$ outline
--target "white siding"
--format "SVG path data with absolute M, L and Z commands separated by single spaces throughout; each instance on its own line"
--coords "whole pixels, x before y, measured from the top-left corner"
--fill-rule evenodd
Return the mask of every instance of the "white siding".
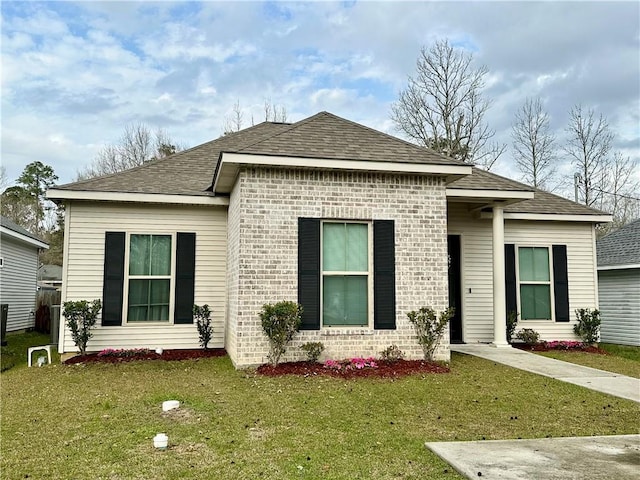
M 598 272 L 599 282 L 599 296 L 601 316 L 601 341 L 616 344 L 640 346 L 640 269 L 627 269 L 623 270 L 607 270 Z
M 102 299 L 105 231 L 121 231 L 141 233 L 157 233 L 196 232 L 195 304 L 210 304 L 215 334 L 209 347 L 220 348 L 224 346 L 226 245 L 226 207 L 201 207 L 158 205 L 144 205 L 76 202 L 67 206 L 67 220 L 65 234 L 65 257 L 63 301 Z M 97 325 L 88 344 L 88 351 L 98 351 L 105 348 L 198 348 L 198 334 L 195 325 L 157 325 L 124 325 L 120 327 L 103 327 Z M 66 328 L 60 342 L 61 351 L 77 351 Z
M 570 322 L 532 321 L 520 321 L 516 330 L 523 328 L 532 328 L 538 332 L 543 340 L 577 340 L 573 331 L 575 308 L 597 308 L 597 285 L 595 269 L 595 251 L 593 225 L 585 222 L 517 221 L 505 220 L 505 243 L 511 243 L 532 246 L 550 246 L 554 244 L 567 244 L 567 263 L 568 269 Z M 478 218 L 463 204 L 449 203 L 449 234 L 461 234 L 462 266 L 463 340 L 468 343 L 493 341 L 492 228 L 491 220 Z
M 37 248 L 3 235 L 0 244 L 0 255 L 3 259 L 3 265 L 0 269 L 0 303 L 7 303 L 9 306 L 7 322 L 7 331 L 14 331 L 34 327 L 35 317 L 37 282 L 38 254 Z

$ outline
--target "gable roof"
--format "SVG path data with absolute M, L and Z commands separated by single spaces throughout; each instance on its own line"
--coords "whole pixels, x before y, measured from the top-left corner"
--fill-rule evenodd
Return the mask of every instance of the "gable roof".
M 5 216 L 0 216 L 0 231 L 15 239 L 40 248 L 48 248 L 48 244 L 44 241 L 24 228 L 18 225 Z
M 321 112 L 295 123 L 279 123 L 265 122 L 161 159 L 122 172 L 55 187 L 53 198 L 68 198 L 58 191 L 101 192 L 216 197 L 211 185 L 219 176 L 224 154 L 240 154 L 247 158 L 270 157 L 308 159 L 311 167 L 314 160 L 330 160 L 350 162 L 376 162 L 382 164 L 431 165 L 454 169 L 470 165 L 425 148 L 326 112 Z M 514 203 L 505 207 L 505 212 L 514 212 L 536 214 L 599 215 L 603 213 L 563 198 L 498 175 L 474 167 L 471 174 L 458 179 L 448 185 L 448 189 L 460 189 L 484 191 L 525 192 L 535 192 L 534 198 Z
M 638 219 L 609 234 L 597 241 L 597 253 L 598 267 L 635 265 L 640 269 L 640 219 Z

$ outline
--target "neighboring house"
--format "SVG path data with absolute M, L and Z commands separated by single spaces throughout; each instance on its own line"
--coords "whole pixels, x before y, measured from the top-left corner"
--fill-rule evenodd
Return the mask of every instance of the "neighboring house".
M 601 341 L 618 344 L 640 346 L 640 219 L 639 219 L 601 238 L 597 243 L 598 274 L 599 286 L 599 300 L 601 316 Z
M 30 233 L 25 229 L 4 217 L 0 217 L 0 303 L 8 305 L 7 332 L 26 329 L 34 327 L 35 320 L 38 261 L 39 248 L 48 248 L 48 244 Z
M 215 332 L 211 346 L 224 347 L 237 367 L 265 363 L 268 346 L 257 316 L 263 304 L 283 300 L 299 301 L 304 308 L 302 328 L 288 351 L 288 359 L 304 358 L 297 346 L 309 341 L 323 341 L 327 358 L 375 354 L 396 343 L 411 359 L 422 356 L 406 313 L 426 305 L 440 311 L 454 304 L 457 313 L 451 324 L 451 342 L 489 342 L 506 347 L 505 318 L 509 309 L 520 312 L 520 325 L 536 329 L 543 339 L 574 339 L 572 309 L 597 306 L 594 225 L 611 220 L 608 215 L 471 166 L 328 113 L 323 112 L 293 124 L 265 122 L 171 156 L 121 173 L 61 186 L 47 192 L 49 197 L 66 204 L 63 301 L 101 298 L 105 307 L 88 349 L 143 347 L 198 348 L 198 337 L 191 313 L 193 303 L 211 305 Z M 59 351 L 76 351 L 68 331 L 61 329 Z M 436 353 L 440 359 L 449 360 L 449 337 Z
M 62 284 L 62 267 L 57 265 L 41 265 L 38 270 L 38 286 L 44 288 L 53 289 L 57 289 L 61 288 Z

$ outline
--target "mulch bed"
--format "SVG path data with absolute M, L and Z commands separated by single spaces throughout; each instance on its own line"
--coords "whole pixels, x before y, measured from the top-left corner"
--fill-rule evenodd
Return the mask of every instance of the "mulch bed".
M 543 343 L 533 345 L 529 345 L 522 343 L 515 343 L 511 346 L 525 351 L 544 352 L 552 351 L 575 352 L 590 353 L 604 355 L 608 355 L 608 352 L 595 346 L 583 346 L 576 348 L 552 348 Z
M 292 375 L 307 376 L 313 376 L 322 375 L 348 379 L 353 378 L 371 377 L 376 378 L 397 378 L 413 374 L 426 373 L 448 373 L 450 370 L 448 366 L 441 364 L 428 362 L 417 360 L 401 360 L 393 362 L 380 360 L 376 360 L 377 368 L 352 369 L 339 371 L 327 368 L 322 363 L 312 362 L 289 362 L 281 363 L 276 367 L 269 365 L 263 365 L 257 368 L 256 372 L 261 375 L 270 376 Z
M 143 360 L 153 360 L 174 361 L 225 356 L 227 352 L 223 349 L 166 349 L 160 354 L 155 353 L 155 351 L 151 351 L 143 353 L 137 353 L 134 355 L 121 356 L 111 355 L 99 355 L 96 353 L 75 356 L 68 359 L 63 363 L 68 364 L 91 363 L 118 363 Z

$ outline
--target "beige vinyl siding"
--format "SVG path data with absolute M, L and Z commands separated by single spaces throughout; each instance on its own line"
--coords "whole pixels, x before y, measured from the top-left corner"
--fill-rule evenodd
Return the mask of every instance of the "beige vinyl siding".
M 640 269 L 603 270 L 598 272 L 599 282 L 599 299 L 601 315 L 601 341 L 603 342 L 627 345 L 640 346 Z
M 38 248 L 7 236 L 3 234 L 0 243 L 0 255 L 3 259 L 3 265 L 0 269 L 0 303 L 5 303 L 9 305 L 7 321 L 7 332 L 15 331 L 34 327 L 35 321 L 38 257 Z
M 227 239 L 226 222 L 226 207 L 210 207 L 74 202 L 67 207 L 66 242 L 63 301 L 102 299 L 105 231 L 155 234 L 185 232 L 196 232 L 195 303 L 200 305 L 208 304 L 212 311 L 214 334 L 210 347 L 220 348 L 224 346 L 226 246 Z M 98 351 L 105 348 L 199 348 L 196 325 L 125 325 L 118 327 L 100 327 L 100 318 L 88 346 L 88 351 Z M 77 350 L 66 328 L 59 347 L 65 352 Z
M 551 246 L 555 244 L 567 244 L 567 265 L 568 269 L 570 322 L 536 321 L 520 321 L 517 330 L 521 328 L 532 328 L 538 332 L 543 340 L 577 340 L 573 332 L 574 310 L 578 308 L 595 308 L 597 304 L 597 285 L 595 269 L 595 251 L 593 225 L 587 222 L 565 222 L 505 220 L 505 242 L 525 246 Z M 492 228 L 492 221 L 488 219 L 480 219 L 468 210 L 466 204 L 449 204 L 449 234 L 461 234 L 462 266 L 463 339 L 467 343 L 493 341 Z

